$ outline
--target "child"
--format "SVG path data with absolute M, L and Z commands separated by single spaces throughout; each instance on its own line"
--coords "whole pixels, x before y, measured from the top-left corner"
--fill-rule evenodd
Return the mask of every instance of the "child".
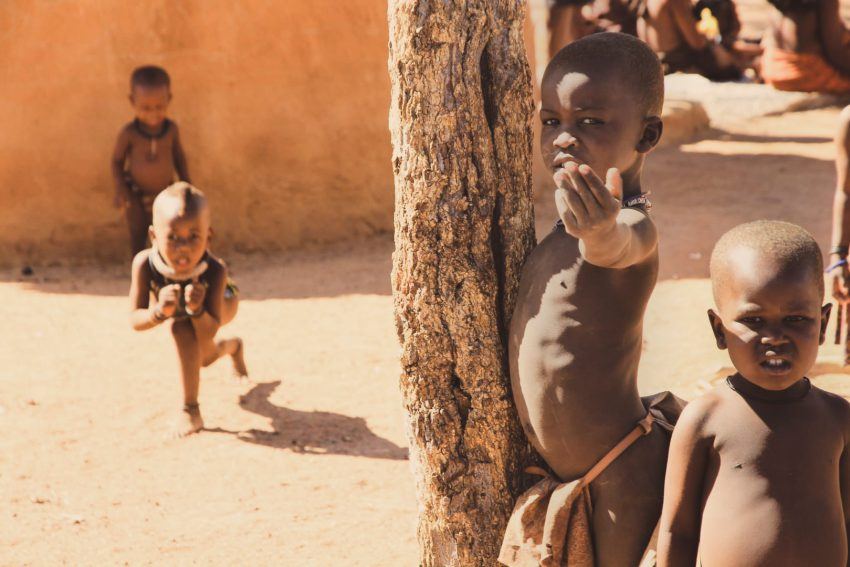
M 147 330 L 169 321 L 180 361 L 184 400 L 176 432 L 179 437 L 195 433 L 204 427 L 198 404 L 198 392 L 201 366 L 206 367 L 223 355 L 231 355 L 235 374 L 247 378 L 241 339 L 235 338 L 213 342 L 218 329 L 234 318 L 238 304 L 235 288 L 228 283 L 226 266 L 207 251 L 210 234 L 210 214 L 204 194 L 186 182 L 177 182 L 161 192 L 153 202 L 153 224 L 150 228 L 151 247 L 137 254 L 133 261 L 130 294 L 132 307 L 131 324 L 135 330 Z M 149 304 L 152 295 L 155 303 Z
M 672 435 L 659 540 L 659 566 L 693 566 L 698 558 L 706 566 L 847 566 L 847 533 L 850 504 L 850 405 L 842 398 L 814 387 L 804 375 L 811 369 L 824 338 L 831 305 L 822 305 L 824 290 L 821 253 L 813 237 L 799 226 L 777 221 L 759 221 L 738 226 L 721 237 L 711 257 L 710 271 L 717 310 L 707 313 L 719 348 L 727 350 L 737 373 L 703 397 L 691 402 L 684 411 Z
M 835 137 L 837 182 L 834 197 L 833 210 L 832 243 L 829 260 L 830 265 L 827 270 L 832 279 L 832 293 L 838 304 L 837 308 L 836 343 L 844 345 L 844 365 L 850 364 L 850 312 L 850 267 L 847 259 L 850 242 L 850 190 L 850 106 L 846 106 L 840 114 L 838 130 Z
M 764 81 L 779 90 L 832 93 L 839 94 L 850 93 L 850 32 L 845 27 L 840 17 L 838 0 L 768 0 L 778 11 L 765 38 L 765 51 L 761 64 L 761 74 Z
M 118 136 L 112 159 L 112 170 L 115 186 L 114 206 L 124 209 L 130 233 L 131 250 L 133 257 L 146 247 L 148 228 L 151 224 L 151 205 L 157 194 L 176 180 L 190 182 L 186 159 L 181 143 L 177 125 L 166 116 L 171 97 L 169 76 L 164 69 L 154 66 L 146 66 L 135 69 L 131 77 L 131 90 L 129 98 L 135 114 L 135 119 L 123 127 Z
M 541 150 L 557 185 L 555 198 L 561 222 L 533 251 L 524 267 L 510 329 L 509 358 L 515 403 L 526 435 L 560 480 L 545 478 L 518 500 L 506 534 L 499 560 L 509 565 L 563 565 L 636 566 L 645 552 L 660 513 L 663 479 L 669 438 L 663 423 L 675 419 L 675 408 L 664 408 L 668 415 L 646 406 L 658 406 L 659 399 L 644 403 L 637 391 L 637 370 L 642 347 L 642 321 L 647 302 L 656 282 L 658 266 L 657 235 L 640 178 L 645 157 L 657 144 L 662 132 L 663 75 L 657 57 L 642 41 L 622 33 L 595 34 L 568 45 L 548 64 L 541 87 Z
M 643 40 L 657 53 L 666 73 L 680 72 L 697 72 L 712 80 L 728 80 L 740 78 L 745 65 L 739 56 L 729 46 L 736 43 L 730 32 L 735 31 L 736 18 L 729 21 L 730 29 L 721 31 L 726 32 L 725 37 L 721 35 L 719 42 L 711 40 L 699 32 L 697 20 L 694 16 L 691 0 L 647 0 L 637 25 L 639 37 Z

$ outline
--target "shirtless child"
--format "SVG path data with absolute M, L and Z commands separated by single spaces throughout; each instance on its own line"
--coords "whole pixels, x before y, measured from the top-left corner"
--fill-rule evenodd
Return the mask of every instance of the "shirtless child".
M 657 53 L 666 73 L 681 72 L 694 72 L 699 73 L 712 80 L 728 80 L 740 78 L 746 65 L 743 54 L 737 54 L 730 46 L 734 44 L 736 38 L 728 36 L 735 30 L 736 18 L 728 23 L 732 26 L 725 37 L 721 36 L 719 43 L 710 40 L 699 32 L 691 0 L 646 0 L 646 5 L 637 24 L 638 36 L 643 40 Z
M 206 199 L 202 192 L 185 182 L 177 182 L 159 194 L 153 202 L 153 224 L 150 228 L 151 247 L 137 254 L 133 261 L 130 297 L 132 307 L 131 326 L 138 331 L 150 329 L 168 321 L 180 361 L 184 400 L 175 434 L 180 437 L 194 433 L 204 427 L 198 404 L 200 368 L 211 364 L 223 355 L 231 355 L 235 374 L 239 377 L 247 377 L 241 339 L 236 338 L 214 341 L 218 329 L 233 319 L 238 308 L 238 298 L 233 287 L 228 282 L 226 265 L 207 251 L 210 232 L 210 214 Z
M 177 125 L 166 116 L 171 97 L 170 78 L 163 68 L 152 66 L 136 68 L 131 77 L 131 91 L 129 97 L 136 118 L 121 129 L 114 150 L 111 165 L 115 188 L 114 206 L 124 209 L 130 233 L 131 249 L 133 256 L 145 248 L 151 219 L 151 205 L 157 194 L 178 179 L 190 183 L 186 159 L 182 146 Z
M 842 398 L 813 386 L 805 375 L 814 365 L 819 345 L 823 343 L 831 305 L 822 305 L 824 294 L 821 251 L 812 236 L 798 226 L 776 221 L 758 221 L 736 227 L 719 239 L 711 258 L 710 270 L 717 311 L 709 310 L 709 318 L 719 349 L 727 349 L 737 374 L 686 407 L 674 431 L 671 443 L 659 540 L 659 566 L 694 566 L 698 555 L 702 565 L 714 567 L 783 566 L 845 567 L 848 561 L 847 534 L 850 506 L 850 405 Z
M 642 41 L 622 33 L 599 33 L 567 45 L 548 65 L 542 83 L 541 150 L 557 185 L 555 198 L 561 222 L 534 250 L 525 264 L 510 329 L 509 354 L 514 397 L 526 436 L 562 482 L 586 477 L 577 490 L 589 489 L 581 509 L 592 508 L 590 557 L 601 567 L 635 566 L 640 562 L 659 517 L 669 434 L 647 420 L 647 409 L 637 391 L 637 370 L 642 347 L 642 319 L 657 278 L 658 260 L 656 227 L 650 218 L 641 176 L 645 157 L 657 144 L 662 133 L 663 72 L 655 55 Z M 512 565 L 527 565 L 543 559 L 536 551 L 548 545 L 525 529 L 525 496 L 519 500 L 507 532 L 499 561 Z M 585 475 L 619 444 L 620 448 L 634 442 L 622 455 L 614 459 L 594 482 Z M 553 541 L 555 556 L 563 542 Z
M 771 22 L 771 27 L 764 39 L 765 49 L 761 64 L 761 75 L 765 82 L 780 90 L 833 93 L 850 93 L 850 33 L 843 23 L 840 14 L 838 0 L 768 0 L 777 10 Z

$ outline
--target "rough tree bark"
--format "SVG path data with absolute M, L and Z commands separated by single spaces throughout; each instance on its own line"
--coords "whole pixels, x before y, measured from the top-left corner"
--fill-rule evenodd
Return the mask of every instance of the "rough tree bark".
M 408 434 L 420 508 L 418 531 L 423 565 L 494 565 L 507 520 L 520 487 L 521 471 L 528 449 L 511 398 L 507 365 L 507 323 L 513 309 L 520 269 L 534 242 L 531 184 L 531 80 L 523 43 L 525 0 L 389 0 L 390 51 L 389 68 L 392 81 L 391 124 L 395 181 L 395 248 L 392 277 L 397 331 L 402 345 L 401 391 L 408 416 Z

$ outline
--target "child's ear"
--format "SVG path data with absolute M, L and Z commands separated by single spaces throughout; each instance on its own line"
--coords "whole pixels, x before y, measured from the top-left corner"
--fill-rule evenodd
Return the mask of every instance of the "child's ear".
M 721 350 L 725 350 L 727 347 L 725 336 L 723 332 L 723 323 L 719 316 L 710 308 L 707 313 L 708 315 L 710 325 L 716 341 L 717 347 Z
M 640 139 L 636 148 L 639 153 L 647 153 L 655 147 L 659 142 L 661 138 L 663 130 L 663 123 L 660 117 L 656 116 L 650 116 L 645 121 L 643 131 Z
M 819 342 L 820 345 L 823 345 L 825 341 L 827 325 L 831 314 L 832 303 L 826 303 L 822 308 L 821 324 Z
M 208 243 L 212 241 L 214 236 L 214 231 L 211 226 L 208 229 L 208 233 L 207 237 Z
M 131 105 L 134 105 L 134 97 L 132 93 L 132 91 L 129 95 L 128 93 L 128 99 Z
M 151 243 L 154 244 L 156 241 L 154 230 L 152 225 L 148 227 L 148 232 Z

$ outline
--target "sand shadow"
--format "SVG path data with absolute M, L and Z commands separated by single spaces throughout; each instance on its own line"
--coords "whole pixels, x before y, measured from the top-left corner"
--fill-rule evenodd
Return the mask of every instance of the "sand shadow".
M 378 436 L 369 429 L 364 418 L 352 417 L 330 412 L 293 410 L 273 404 L 268 399 L 281 383 L 281 380 L 256 384 L 248 393 L 240 397 L 240 407 L 271 420 L 272 431 L 255 429 L 240 431 L 230 431 L 219 428 L 211 428 L 206 431 L 231 434 L 246 442 L 298 453 L 348 455 L 382 459 L 403 460 L 408 459 L 408 449 L 397 445 L 388 440 Z

